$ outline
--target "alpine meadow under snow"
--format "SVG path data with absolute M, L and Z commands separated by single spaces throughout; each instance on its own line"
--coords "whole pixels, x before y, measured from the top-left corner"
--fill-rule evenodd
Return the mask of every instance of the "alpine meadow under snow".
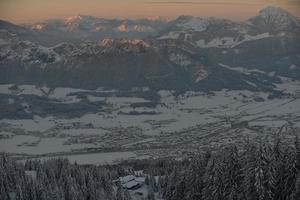
M 213 17 L 180 16 L 172 20 L 160 18 L 130 19 L 107 19 L 84 15 L 17 25 L 0 19 L 0 200 L 245 200 L 300 200 L 300 19 L 282 8 L 270 6 L 261 10 L 258 15 L 241 22 Z

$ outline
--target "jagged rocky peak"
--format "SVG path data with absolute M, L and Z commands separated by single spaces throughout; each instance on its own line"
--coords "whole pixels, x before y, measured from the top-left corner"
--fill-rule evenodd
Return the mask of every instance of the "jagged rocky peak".
M 135 45 L 146 47 L 147 49 L 151 45 L 143 40 L 139 39 L 117 39 L 109 37 L 107 38 L 105 38 L 100 41 L 99 45 L 103 47 L 107 47 L 114 46 L 119 44 L 124 45 L 128 45 L 137 46 Z
M 144 41 L 145 40 L 137 39 L 118 39 L 109 37 L 101 40 L 98 44 L 101 47 L 105 49 L 103 52 L 134 52 L 138 53 L 145 52 L 149 47 L 150 49 L 150 45 L 149 43 Z
M 146 18 L 148 19 L 147 20 L 154 22 L 159 22 L 157 21 L 162 22 L 168 22 L 172 20 L 172 18 L 159 16 L 150 16 Z
M 82 19 L 83 17 L 80 15 L 75 15 L 77 16 L 73 16 L 65 18 L 64 20 L 66 24 L 71 23 L 73 23 L 77 21 Z
M 275 17 L 273 16 L 279 17 L 277 16 L 285 17 L 291 15 L 290 13 L 283 9 L 279 7 L 273 6 L 268 6 L 259 11 L 259 14 L 263 17 L 268 17 L 272 16 Z
M 83 24 L 81 23 L 88 23 L 86 22 L 90 20 L 85 18 L 88 18 L 86 17 L 81 15 L 78 15 L 70 17 L 64 19 L 64 22 L 70 32 L 76 32 L 80 30 L 80 27 L 79 26 Z
M 113 44 L 115 40 L 113 38 L 109 37 L 102 39 L 99 44 L 99 45 L 103 47 L 107 47 L 113 45 Z
M 279 31 L 293 29 L 296 27 L 299 27 L 299 19 L 287 11 L 279 7 L 272 6 L 268 6 L 260 11 L 258 16 L 249 19 L 248 21 L 252 24 L 258 26 L 262 28 L 268 29 L 268 31 Z
M 66 24 L 70 24 L 75 23 L 81 21 L 93 21 L 100 20 L 102 19 L 93 16 L 83 15 L 79 14 L 77 15 L 68 17 L 64 19 L 64 21 Z

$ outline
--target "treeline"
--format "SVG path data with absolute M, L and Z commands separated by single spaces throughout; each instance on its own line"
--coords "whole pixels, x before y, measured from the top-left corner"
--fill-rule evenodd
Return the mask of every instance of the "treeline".
M 234 145 L 214 153 L 208 152 L 202 155 L 196 156 L 179 164 L 165 171 L 165 175 L 160 177 L 158 183 L 161 196 L 166 200 L 300 200 L 300 145 L 297 137 L 293 146 L 284 145 L 278 137 L 272 144 L 266 143 L 252 144 L 254 143 L 247 143 L 244 148 L 239 150 Z
M 14 199 L 19 200 L 131 200 L 130 193 L 119 184 L 114 185 L 112 180 L 128 174 L 133 174 L 133 171 L 143 169 L 146 177 L 146 187 L 148 191 L 147 200 L 155 200 L 158 196 L 165 200 L 300 200 L 300 145 L 297 137 L 293 145 L 287 145 L 281 142 L 279 137 L 271 143 L 265 142 L 255 143 L 247 142 L 243 147 L 238 149 L 235 145 L 216 151 L 209 151 L 178 162 L 170 159 L 149 160 L 126 162 L 116 166 L 83 166 L 69 163 L 67 159 L 52 159 L 44 162 L 36 161 L 17 162 L 5 154 L 0 155 L 0 200 Z M 36 171 L 36 179 L 25 174 L 29 171 Z

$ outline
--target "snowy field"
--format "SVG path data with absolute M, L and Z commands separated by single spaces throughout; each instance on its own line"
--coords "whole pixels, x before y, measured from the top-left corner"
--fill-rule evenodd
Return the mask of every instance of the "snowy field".
M 300 83 L 286 80 L 284 84 L 277 84 L 277 89 L 285 94 L 281 97 L 270 98 L 270 94 L 261 92 L 241 91 L 230 91 L 224 90 L 211 93 L 193 92 L 187 92 L 176 97 L 173 91 L 158 91 L 159 101 L 154 101 L 138 96 L 127 95 L 120 96 L 111 94 L 119 92 L 100 89 L 94 91 L 69 88 L 59 88 L 51 89 L 44 87 L 38 87 L 30 85 L 21 85 L 16 88 L 11 85 L 0 85 L 0 93 L 8 105 L 14 105 L 17 100 L 24 109 L 26 114 L 32 114 L 32 117 L 21 118 L 3 117 L 0 121 L 0 152 L 7 152 L 21 158 L 46 158 L 58 156 L 67 157 L 73 162 L 84 164 L 106 164 L 126 159 L 165 156 L 181 156 L 205 147 L 218 147 L 226 144 L 235 143 L 240 144 L 248 138 L 253 139 L 258 138 L 263 134 L 272 137 L 282 126 L 287 137 L 292 138 L 294 134 L 300 130 Z M 69 117 L 52 114 L 43 116 L 33 114 L 32 108 L 28 107 L 29 101 L 26 95 L 42 97 L 47 98 L 49 102 L 66 105 L 81 103 L 85 105 L 93 105 L 101 101 L 101 109 L 93 112 L 89 111 L 79 116 Z M 146 105 L 153 102 L 152 106 Z

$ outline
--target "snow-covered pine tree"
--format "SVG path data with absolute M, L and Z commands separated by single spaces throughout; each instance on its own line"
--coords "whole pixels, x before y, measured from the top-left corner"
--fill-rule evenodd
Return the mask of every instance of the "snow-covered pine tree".
M 116 196 L 116 200 L 124 200 L 124 191 L 120 182 L 118 182 L 117 187 Z
M 227 153 L 226 155 L 224 176 L 225 192 L 224 190 L 225 195 L 225 199 L 232 200 L 237 200 L 241 198 L 242 194 L 242 187 L 241 189 L 242 181 L 242 169 L 239 158 L 238 151 L 237 147 L 234 145 L 227 149 Z
M 257 195 L 256 189 L 255 186 L 255 180 L 256 156 L 257 152 L 256 154 L 257 149 L 255 145 L 251 143 L 250 142 L 248 139 L 244 147 L 244 150 L 241 157 L 242 159 L 242 170 L 243 176 L 242 174 L 243 179 L 242 186 L 243 189 L 242 194 L 242 199 L 249 200 L 256 199 Z
M 294 155 L 295 171 L 295 183 L 294 188 L 290 197 L 291 199 L 292 200 L 298 200 L 300 196 L 300 143 L 298 135 L 296 135 L 294 145 L 295 151 Z
M 175 194 L 174 193 L 176 189 L 176 185 L 179 177 L 179 171 L 178 167 L 175 166 L 172 171 L 170 175 L 168 177 L 167 175 L 166 184 L 166 191 L 164 195 L 164 198 L 167 200 L 176 200 L 173 198 Z
M 258 148 L 258 150 L 256 156 L 256 160 L 255 177 L 255 181 L 254 185 L 256 189 L 257 195 L 257 199 L 260 200 L 268 200 L 270 199 L 269 194 L 268 181 L 269 183 L 268 171 L 269 159 L 268 161 L 267 149 L 265 145 L 261 143 Z
M 186 198 L 192 200 L 196 200 L 201 199 L 203 187 L 204 187 L 203 181 L 203 177 L 206 169 L 208 160 L 206 156 L 204 155 L 202 156 L 196 156 L 192 159 L 191 160 L 189 165 L 187 169 L 186 170 L 186 186 L 187 184 L 186 193 Z
M 216 160 L 213 156 L 209 161 L 207 166 L 206 169 L 205 173 L 203 177 L 203 183 L 204 187 L 202 193 L 202 199 L 209 200 L 214 200 L 214 196 L 213 191 L 215 190 L 214 185 L 214 180 L 215 180 L 217 175 L 216 172 L 215 167 L 216 169 Z
M 283 179 L 284 179 L 285 170 L 284 155 L 282 151 L 281 141 L 277 134 L 274 140 L 274 142 L 273 147 L 269 150 L 270 152 L 270 157 L 267 174 L 268 178 L 268 186 L 269 188 L 268 193 L 269 199 L 281 199 L 280 196 L 282 196 L 284 191 L 284 183 Z

